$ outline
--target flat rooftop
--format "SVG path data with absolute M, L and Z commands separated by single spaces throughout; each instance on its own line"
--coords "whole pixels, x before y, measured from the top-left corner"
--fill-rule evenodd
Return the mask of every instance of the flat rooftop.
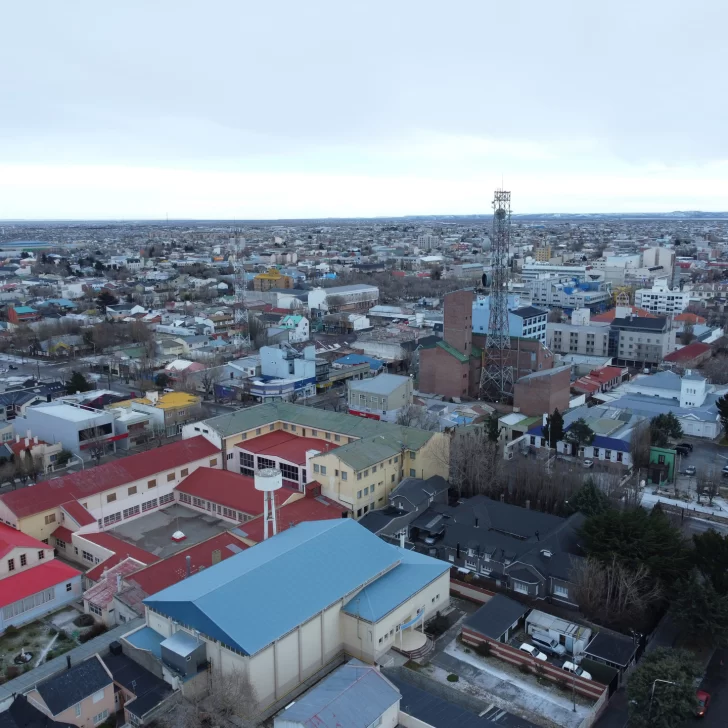
M 83 422 L 92 419 L 101 418 L 107 422 L 110 418 L 109 413 L 102 410 L 98 410 L 87 407 L 79 407 L 68 404 L 62 404 L 51 403 L 36 405 L 34 409 L 41 410 L 46 414 L 60 418 L 64 420 L 76 422 Z
M 223 532 L 232 529 L 232 525 L 210 514 L 205 514 L 175 503 L 166 508 L 149 513 L 138 518 L 122 524 L 110 531 L 116 537 L 145 550 L 161 558 L 165 558 Z M 172 535 L 179 530 L 185 534 L 186 539 L 178 543 L 172 541 Z

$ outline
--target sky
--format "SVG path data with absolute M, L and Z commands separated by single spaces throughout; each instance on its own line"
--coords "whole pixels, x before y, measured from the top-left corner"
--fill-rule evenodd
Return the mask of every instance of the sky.
M 0 219 L 256 219 L 489 213 L 494 188 L 511 189 L 514 213 L 728 210 L 728 42 L 728 4 L 721 0 L 615 0 L 605 3 L 564 0 L 475 0 L 259 1 L 237 0 L 126 0 L 122 3 L 37 1 L 5 4 L 0 52 Z

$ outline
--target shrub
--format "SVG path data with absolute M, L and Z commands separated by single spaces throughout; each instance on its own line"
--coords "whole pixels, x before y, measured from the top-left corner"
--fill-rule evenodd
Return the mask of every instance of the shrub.
M 528 665 L 524 663 L 520 663 L 519 666 L 519 670 L 522 674 L 527 675 L 531 674 L 531 670 L 529 666 Z
M 49 636 L 55 636 L 57 633 L 58 635 L 58 631 L 55 627 L 51 627 L 48 632 Z
M 491 654 L 491 646 L 489 642 L 482 642 L 477 645 L 475 649 L 478 655 L 485 657 L 489 657 Z
M 6 679 L 11 680 L 17 678 L 22 673 L 22 669 L 18 666 L 14 665 L 11 665 L 6 668 L 5 673 Z
M 82 614 L 77 617 L 73 620 L 74 625 L 81 627 L 89 626 L 94 625 L 95 621 L 92 615 L 88 614 Z
M 94 624 L 89 630 L 79 636 L 79 642 L 84 643 L 106 632 L 107 628 L 104 624 Z
M 11 625 L 11 626 L 6 627 L 5 631 L 4 633 L 6 637 L 11 637 L 17 635 L 19 631 L 17 627 Z
M 455 674 L 450 674 L 447 676 L 447 680 L 450 682 L 456 682 L 459 680 L 459 676 Z

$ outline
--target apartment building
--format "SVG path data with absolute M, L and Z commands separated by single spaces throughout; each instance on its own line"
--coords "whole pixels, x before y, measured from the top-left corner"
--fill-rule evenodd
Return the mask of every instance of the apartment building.
M 587 308 L 591 310 L 600 310 L 606 307 L 611 298 L 611 285 L 604 281 L 580 281 L 574 278 L 553 277 L 549 278 L 526 279 L 526 288 L 529 292 L 533 306 L 550 308 L 557 307 L 572 310 L 582 308 Z
M 535 339 L 546 345 L 546 327 L 548 311 L 531 306 L 521 306 L 519 296 L 509 296 L 508 304 L 509 332 L 511 336 Z M 473 301 L 472 325 L 474 334 L 487 334 L 489 330 L 490 306 L 490 296 L 483 296 Z
M 588 325 L 577 325 L 565 323 L 548 323 L 546 329 L 546 346 L 555 353 L 566 354 L 570 353 L 575 354 L 594 356 L 609 356 L 609 350 L 610 328 L 608 324 L 600 323 L 592 323 Z
M 308 294 L 308 306 L 310 310 L 320 316 L 327 312 L 352 311 L 365 312 L 378 303 L 379 297 L 379 289 L 375 286 L 364 284 L 353 284 L 326 288 L 318 288 L 311 290 Z
M 665 318 L 646 318 L 630 316 L 625 318 L 615 318 L 611 325 L 612 347 L 609 354 L 616 357 L 616 363 L 621 365 L 642 366 L 652 366 L 660 364 L 671 349 L 671 343 L 674 343 L 674 332 L 670 331 L 669 321 Z
M 683 312 L 690 302 L 691 292 L 672 289 L 668 286 L 668 278 L 660 278 L 655 280 L 653 287 L 649 289 L 638 289 L 635 293 L 635 305 L 645 309 L 653 314 L 677 315 Z

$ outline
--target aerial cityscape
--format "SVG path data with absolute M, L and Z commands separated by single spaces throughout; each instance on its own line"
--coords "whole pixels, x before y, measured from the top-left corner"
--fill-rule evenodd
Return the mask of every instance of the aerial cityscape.
M 482 3 L 343 6 L 324 0 L 305 5 L 131 3 L 102 9 L 83 0 L 76 6 L 13 7 L 3 52 L 7 108 L 0 119 L 0 557 L 0 728 L 672 728 L 728 726 L 728 174 L 724 101 L 712 79 L 724 65 L 726 9 L 707 1 L 700 12 L 671 2 L 592 8 L 563 0 L 513 9 Z

